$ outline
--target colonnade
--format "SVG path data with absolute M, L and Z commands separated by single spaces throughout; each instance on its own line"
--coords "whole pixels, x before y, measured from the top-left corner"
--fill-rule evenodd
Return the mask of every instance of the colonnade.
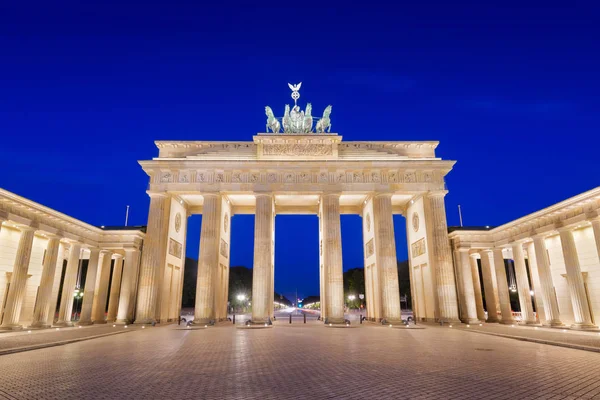
M 0 330 L 16 330 L 24 328 L 23 321 L 28 322 L 29 327 L 39 329 L 54 326 L 61 327 L 74 325 L 73 316 L 74 295 L 76 288 L 83 291 L 82 305 L 79 324 L 85 325 L 118 321 L 124 323 L 133 322 L 140 250 L 136 248 L 126 248 L 120 252 L 90 246 L 85 243 L 42 230 L 37 225 L 28 226 L 0 217 L 0 230 L 5 229 L 16 230 L 20 233 L 12 271 L 9 275 L 8 288 L 4 303 L 0 309 L 3 310 Z M 37 267 L 31 260 L 35 237 L 39 238 L 35 246 L 44 246 L 40 279 L 32 315 L 23 315 L 22 308 L 25 301 L 28 280 L 32 273 L 31 268 Z M 77 288 L 78 273 L 83 259 L 89 259 L 84 288 Z M 58 304 L 58 291 L 62 279 L 63 285 Z M 67 263 L 63 278 L 63 264 L 66 257 Z M 114 265 L 111 281 L 111 263 L 114 259 Z M 108 300 L 108 315 L 104 314 Z M 58 307 L 58 316 L 55 322 L 55 311 Z M 111 289 L 108 294 L 108 286 L 112 280 Z
M 600 217 L 594 217 L 574 225 L 562 226 L 553 231 L 514 240 L 497 247 L 476 249 L 458 246 L 455 250 L 455 261 L 458 286 L 460 291 L 461 320 L 466 323 L 474 323 L 485 320 L 477 259 L 481 259 L 481 269 L 487 314 L 487 322 L 499 322 L 505 324 L 514 324 L 515 320 L 510 302 L 510 290 L 517 291 L 521 313 L 520 323 L 528 325 L 540 324 L 555 327 L 564 326 L 559 308 L 553 280 L 546 240 L 551 236 L 559 240 L 566 272 L 566 278 L 574 322 L 570 327 L 576 329 L 598 329 L 593 319 L 588 296 L 573 233 L 583 223 L 588 223 L 592 226 L 597 253 L 600 260 Z M 514 265 L 516 288 L 509 289 L 504 259 L 513 259 Z
M 226 195 L 216 192 L 203 194 L 202 215 L 194 323 L 204 325 L 212 324 L 227 317 L 230 221 L 232 210 Z M 319 217 L 321 301 L 321 316 L 326 323 L 345 324 L 344 310 L 343 268 L 340 217 L 340 193 L 326 193 L 320 196 L 318 212 Z M 269 192 L 255 192 L 255 229 L 252 295 L 252 312 L 251 323 L 264 325 L 270 323 L 274 316 L 274 302 L 275 196 Z M 136 323 L 149 323 L 155 320 L 157 303 L 154 292 L 160 284 L 160 276 L 156 273 L 164 259 L 168 228 L 171 224 L 170 200 L 168 195 L 151 193 L 150 213 L 142 259 Z M 378 298 L 381 309 L 378 319 L 393 323 L 401 323 L 396 254 L 394 238 L 391 194 L 372 195 L 375 208 L 373 213 L 376 238 L 379 292 L 368 296 Z

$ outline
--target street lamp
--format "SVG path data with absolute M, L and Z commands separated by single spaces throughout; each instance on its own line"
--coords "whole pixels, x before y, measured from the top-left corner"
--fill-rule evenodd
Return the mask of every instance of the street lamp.
M 244 301 L 246 300 L 246 296 L 243 294 L 238 294 L 237 297 L 237 299 L 240 304 L 240 306 L 242 306 Z
M 353 300 L 355 300 L 356 296 L 354 295 L 350 295 L 349 294 L 348 299 L 352 301 Z
M 75 288 L 74 292 L 74 296 L 76 303 L 75 312 L 75 314 L 76 316 L 79 308 L 79 302 L 82 298 L 84 294 L 84 293 L 83 289 L 77 288 Z

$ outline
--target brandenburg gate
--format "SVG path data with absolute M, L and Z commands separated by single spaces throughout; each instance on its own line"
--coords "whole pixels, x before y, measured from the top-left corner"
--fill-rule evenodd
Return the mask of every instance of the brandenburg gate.
M 328 324 L 344 324 L 344 310 L 342 250 L 340 214 L 362 215 L 367 313 L 369 319 L 395 325 L 401 321 L 393 214 L 400 214 L 406 217 L 413 300 L 418 305 L 420 319 L 457 322 L 459 318 L 452 255 L 448 236 L 444 198 L 446 193 L 444 179 L 455 163 L 435 157 L 436 142 L 345 142 L 341 135 L 331 132 L 331 106 L 327 107 L 321 118 L 313 118 L 311 104 L 302 111 L 297 103 L 300 85 L 291 85 L 294 107 L 286 106 L 283 118 L 276 118 L 270 107 L 266 107 L 267 121 L 266 132 L 255 135 L 252 141 L 157 141 L 158 157 L 140 163 L 150 180 L 148 190 L 150 205 L 147 230 L 140 270 L 136 323 L 164 322 L 176 319 L 179 314 L 188 215 L 202 214 L 194 324 L 209 324 L 227 318 L 228 280 L 230 252 L 231 218 L 237 214 L 255 214 L 255 232 L 251 320 L 253 324 L 269 324 L 273 317 L 275 228 L 274 219 L 277 214 L 317 214 L 319 221 L 320 265 L 321 318 Z

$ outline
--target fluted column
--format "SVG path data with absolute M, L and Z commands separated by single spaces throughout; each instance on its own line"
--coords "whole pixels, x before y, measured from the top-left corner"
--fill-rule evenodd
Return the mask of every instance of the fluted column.
M 512 313 L 508 283 L 502 248 L 494 248 L 493 253 L 494 269 L 496 273 L 498 293 L 498 299 L 500 307 L 501 315 L 500 323 L 505 324 L 511 324 L 515 323 Z
M 533 294 L 533 298 L 537 314 L 537 318 L 538 322 L 542 323 L 546 323 L 545 308 L 545 303 L 543 298 L 541 294 L 541 285 L 539 277 L 538 265 L 533 242 L 529 242 L 524 246 L 527 252 L 530 280 L 532 288 Z
M 74 298 L 73 296 L 76 284 L 78 272 L 81 249 L 82 248 L 80 243 L 72 243 L 69 252 L 69 257 L 63 283 L 63 289 L 61 293 L 61 300 L 59 308 L 59 313 L 58 320 L 56 324 L 58 326 L 71 326 L 72 311 Z
M 80 318 L 78 325 L 88 325 L 92 324 L 92 309 L 94 298 L 97 276 L 100 254 L 100 248 L 90 248 L 90 252 L 89 261 L 86 274 L 86 278 Z
M 477 317 L 481 322 L 486 320 L 484 307 L 483 306 L 483 301 L 482 292 L 479 274 L 479 270 L 478 266 L 477 259 L 474 255 L 470 255 L 470 265 L 472 273 L 473 286 L 474 290 L 475 303 L 477 312 Z
M 207 324 L 215 320 L 216 315 L 215 302 L 215 286 L 217 282 L 216 275 L 218 268 L 218 262 L 220 231 L 221 201 L 221 195 L 212 193 L 207 193 L 203 195 L 204 199 L 200 239 L 200 246 L 198 264 L 198 271 L 195 308 L 194 324 Z
M 155 322 L 159 284 L 161 265 L 164 265 L 166 258 L 171 201 L 170 197 L 164 193 L 149 193 L 151 199 L 148 220 L 147 230 L 144 242 L 140 272 L 135 323 L 144 324 Z
M 539 293 L 543 300 L 546 320 L 552 326 L 562 326 L 564 325 L 560 319 L 560 313 L 553 283 L 545 240 L 543 236 L 534 236 L 533 240 L 540 281 Z
M 117 315 L 117 323 L 132 323 L 134 316 L 135 298 L 139 268 L 140 252 L 138 249 L 130 248 L 126 248 L 125 253 L 122 282 Z
M 20 313 L 25 292 L 29 265 L 34 235 L 34 229 L 30 227 L 20 227 L 21 233 L 14 264 L 4 312 L 3 322 L 0 329 L 11 330 L 23 329 L 19 323 Z
M 398 271 L 393 220 L 391 194 L 376 194 L 373 199 L 374 230 L 377 262 L 382 273 L 381 280 L 381 292 L 383 318 L 389 324 L 402 324 L 399 292 Z
M 591 316 L 580 266 L 572 230 L 569 228 L 564 228 L 559 230 L 561 242 L 567 275 L 567 279 L 574 315 L 575 322 L 571 328 L 579 329 L 598 328 L 592 323 Z
M 459 264 L 460 271 L 459 275 L 462 282 L 462 303 L 464 303 L 464 308 L 465 314 L 463 317 L 462 322 L 467 323 L 478 323 L 479 321 L 477 314 L 477 309 L 475 297 L 475 292 L 473 283 L 472 270 L 468 249 L 459 249 Z
M 259 324 L 267 322 L 269 318 L 271 291 L 272 249 L 273 240 L 272 236 L 273 206 L 273 198 L 271 194 L 260 193 L 256 195 L 255 229 L 254 256 L 252 291 L 252 323 Z
M 112 276 L 112 282 L 109 297 L 107 318 L 107 322 L 114 322 L 116 319 L 120 294 L 121 287 L 121 283 L 123 267 L 123 256 L 119 254 L 115 254 L 115 258 Z
M 54 279 L 59 250 L 60 241 L 59 237 L 50 235 L 48 239 L 45 257 L 44 260 L 36 304 L 35 307 L 33 321 L 30 327 L 37 328 L 49 328 L 50 326 L 47 322 L 49 318 L 50 304 L 51 296 L 54 283 Z
M 451 251 L 448 236 L 444 198 L 446 191 L 439 191 L 437 192 L 429 192 L 425 200 L 426 223 L 428 231 L 428 236 L 432 239 L 429 247 L 433 254 L 431 258 L 435 269 L 435 275 L 439 309 L 439 317 L 442 322 L 459 322 L 458 315 L 458 310 L 457 297 Z
M 591 220 L 593 230 L 597 253 L 599 261 L 600 261 L 600 216 L 599 216 Z
M 499 322 L 498 315 L 497 316 L 498 304 L 497 293 L 494 276 L 495 272 L 492 268 L 490 261 L 491 252 L 487 250 L 480 252 L 482 267 L 482 272 L 485 296 L 485 300 L 488 313 L 487 322 Z
M 112 252 L 105 250 L 100 250 L 101 259 L 99 275 L 97 279 L 92 312 L 92 319 L 94 324 L 102 324 L 106 323 L 105 315 L 108 292 L 108 288 L 110 279 L 111 266 Z
M 533 309 L 531 298 L 530 288 L 523 249 L 523 243 L 517 242 L 512 244 L 513 255 L 518 293 L 521 312 L 521 323 L 526 324 L 536 324 L 536 320 Z
M 325 278 L 326 292 L 327 297 L 326 302 L 327 312 L 326 323 L 339 324 L 344 323 L 344 303 L 343 270 L 340 216 L 339 194 L 334 194 L 324 194 L 321 198 L 323 225 L 323 258 L 326 274 Z

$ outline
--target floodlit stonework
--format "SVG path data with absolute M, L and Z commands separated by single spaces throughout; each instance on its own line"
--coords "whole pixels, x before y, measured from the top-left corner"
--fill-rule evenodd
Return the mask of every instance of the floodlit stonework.
M 0 189 L 0 310 L 1 330 L 14 330 L 26 328 L 47 328 L 51 326 L 69 326 L 73 324 L 73 296 L 76 289 L 84 290 L 81 324 L 105 323 L 107 302 L 104 297 L 104 304 L 98 301 L 98 288 L 109 286 L 111 261 L 125 257 L 126 265 L 125 274 L 137 275 L 139 255 L 145 234 L 137 228 L 113 230 L 95 227 L 4 190 Z M 127 302 L 123 297 L 137 291 L 137 279 L 131 279 L 115 287 L 112 298 L 114 307 L 121 302 Z M 85 288 L 77 288 L 79 270 L 82 260 L 89 260 Z M 103 256 L 102 271 L 97 272 L 99 255 Z M 58 305 L 60 281 L 64 282 Z M 93 319 L 91 314 L 93 308 L 98 310 Z M 134 262 L 127 263 L 127 256 Z M 134 317 L 130 311 L 129 320 Z
M 461 274 L 468 269 L 465 253 L 480 259 L 487 307 L 487 320 L 513 324 L 515 316 L 522 324 L 541 324 L 556 327 L 569 326 L 574 329 L 597 329 L 600 322 L 600 191 L 599 187 L 499 227 L 483 229 L 457 228 L 449 234 L 454 250 L 455 273 L 463 284 L 459 286 L 459 299 L 462 322 L 473 321 L 474 315 L 471 310 L 481 299 L 481 292 L 476 291 Z M 521 313 L 514 313 L 509 305 L 509 290 L 518 294 Z M 505 263 L 514 264 L 515 286 L 508 287 Z M 478 268 L 473 268 L 473 272 L 479 274 Z M 478 314 L 478 320 L 484 319 Z
M 273 317 L 274 217 L 283 214 L 317 214 L 319 219 L 320 257 L 321 302 L 323 319 L 329 323 L 344 323 L 344 296 L 343 292 L 340 221 L 340 214 L 359 214 L 365 219 L 364 230 L 367 317 L 374 321 L 401 323 L 395 246 L 392 218 L 394 214 L 407 216 L 409 248 L 417 243 L 420 251 L 410 259 L 419 276 L 414 278 L 422 288 L 412 290 L 421 305 L 417 314 L 424 320 L 458 321 L 458 310 L 451 250 L 448 239 L 444 203 L 445 189 L 444 178 L 455 162 L 442 160 L 435 155 L 436 142 L 344 142 L 339 134 L 331 133 L 283 134 L 276 133 L 258 133 L 251 142 L 157 141 L 158 157 L 140 163 L 150 180 L 148 193 L 151 198 L 149 220 L 140 276 L 140 294 L 137 301 L 137 323 L 167 322 L 177 316 L 156 299 L 155 293 L 167 293 L 163 271 L 182 267 L 183 257 L 166 259 L 166 249 L 171 241 L 177 241 L 185 247 L 186 216 L 202 214 L 195 323 L 205 325 L 224 319 L 228 287 L 229 251 L 230 219 L 239 214 L 256 214 L 252 322 L 259 324 L 269 323 Z M 180 287 L 170 300 L 171 304 L 181 297 Z M 176 215 L 184 216 L 178 232 Z

